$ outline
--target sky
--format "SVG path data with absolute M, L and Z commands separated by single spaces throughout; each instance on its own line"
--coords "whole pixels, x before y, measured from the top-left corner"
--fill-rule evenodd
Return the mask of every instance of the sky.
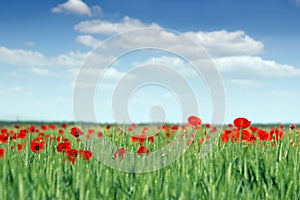
M 300 98 L 300 44 L 300 0 L 255 0 L 249 1 L 241 0 L 206 0 L 202 1 L 192 0 L 124 0 L 120 1 L 88 0 L 46 0 L 42 1 L 2 0 L 0 4 L 0 120 L 71 121 L 75 120 L 105 122 L 140 122 L 157 121 L 182 122 L 190 115 L 197 115 L 206 123 L 216 122 L 231 123 L 235 117 L 245 117 L 255 123 L 300 123 L 300 107 L 298 103 Z

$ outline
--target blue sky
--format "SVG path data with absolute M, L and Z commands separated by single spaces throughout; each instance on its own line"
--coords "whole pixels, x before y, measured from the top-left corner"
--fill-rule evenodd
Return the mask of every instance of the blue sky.
M 299 59 L 300 45 L 300 0 L 284 0 L 248 1 L 226 0 L 199 1 L 193 0 L 182 1 L 176 0 L 153 1 L 147 0 L 100 1 L 92 0 L 50 0 L 40 1 L 2 0 L 0 6 L 0 120 L 43 120 L 67 121 L 74 120 L 73 95 L 76 78 L 81 67 L 85 64 L 89 54 L 102 41 L 117 33 L 143 27 L 157 27 L 164 32 L 163 28 L 175 30 L 192 39 L 204 47 L 218 70 L 224 84 L 226 100 L 225 123 L 230 122 L 236 117 L 244 116 L 257 123 L 277 122 L 288 123 L 300 123 L 299 89 L 300 81 L 300 63 Z M 111 106 L 115 84 L 138 65 L 153 63 L 167 65 L 175 72 L 183 75 L 184 80 L 189 83 L 197 98 L 198 110 L 190 113 L 199 115 L 205 122 L 211 122 L 213 109 L 210 92 L 205 86 L 205 81 L 195 74 L 189 64 L 166 52 L 142 51 L 129 54 L 119 59 L 110 69 L 95 93 L 95 114 L 98 122 L 112 122 L 114 119 Z M 158 104 L 164 108 L 164 113 L 159 109 L 152 117 L 166 114 L 166 121 L 177 122 L 181 120 L 180 109 L 176 95 L 188 98 L 190 94 L 172 94 L 168 88 L 151 85 L 137 90 L 129 101 L 128 110 L 133 121 L 144 121 L 151 120 L 151 110 L 154 112 Z M 120 36 L 118 45 L 112 42 L 107 44 L 110 52 L 99 58 L 97 65 L 86 71 L 86 79 L 102 69 L 101 63 L 105 63 L 107 58 L 118 51 L 117 47 L 125 44 L 127 38 Z M 178 34 L 169 38 L 157 38 L 160 44 L 166 41 L 180 41 Z M 150 35 L 141 43 L 156 43 Z M 153 72 L 153 78 L 161 75 L 156 68 Z M 187 51 L 188 47 L 181 43 L 180 50 Z M 175 77 L 170 74 L 162 78 L 171 80 Z M 137 75 L 139 79 L 150 75 L 146 73 Z M 175 48 L 172 43 L 166 43 L 166 47 Z M 180 84 L 172 87 L 180 88 Z

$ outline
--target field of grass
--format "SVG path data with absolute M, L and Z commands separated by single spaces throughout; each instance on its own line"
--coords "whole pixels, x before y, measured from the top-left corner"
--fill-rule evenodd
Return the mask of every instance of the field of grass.
M 63 127 L 59 124 L 42 126 L 31 124 L 24 124 L 19 127 L 2 123 L 0 137 L 0 199 L 78 199 L 82 200 L 89 199 L 300 199 L 300 182 L 300 156 L 298 131 L 296 127 L 264 127 L 264 129 L 246 126 L 242 122 L 242 127 L 225 126 L 213 149 L 206 157 L 200 158 L 199 153 L 204 141 L 210 139 L 213 134 L 217 134 L 219 128 L 208 125 L 197 126 L 192 123 L 188 126 L 168 126 L 160 127 L 157 135 L 151 136 L 151 131 L 138 132 L 136 137 L 129 136 L 115 126 L 103 126 L 101 130 L 97 126 L 92 127 L 82 126 L 74 129 L 72 124 Z M 146 173 L 127 173 L 113 169 L 98 161 L 95 157 L 81 142 L 80 137 L 95 135 L 95 138 L 101 140 L 105 137 L 112 141 L 119 147 L 124 147 L 125 152 L 116 151 L 112 156 L 112 160 L 121 164 L 126 161 L 127 152 L 135 152 L 142 158 L 159 149 L 166 144 L 171 144 L 174 139 L 174 135 L 177 131 L 183 141 L 189 145 L 188 150 L 176 161 L 160 170 Z M 134 126 L 130 131 L 135 132 Z M 61 143 L 66 144 L 59 147 Z M 139 151 L 142 145 L 143 150 Z M 192 139 L 188 139 L 187 134 Z

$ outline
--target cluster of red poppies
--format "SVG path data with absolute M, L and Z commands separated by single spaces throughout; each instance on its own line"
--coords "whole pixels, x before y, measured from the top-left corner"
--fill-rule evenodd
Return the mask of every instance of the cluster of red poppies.
M 20 152 L 24 150 L 24 148 L 29 140 L 29 146 L 31 151 L 36 154 L 44 150 L 47 144 L 53 143 L 56 144 L 56 148 L 57 152 L 65 154 L 67 159 L 72 163 L 74 163 L 77 157 L 80 157 L 87 161 L 91 159 L 93 155 L 91 151 L 87 150 L 76 149 L 72 148 L 71 142 L 68 138 L 63 135 L 67 130 L 67 124 L 62 124 L 60 128 L 56 127 L 53 123 L 49 125 L 41 125 L 40 128 L 33 125 L 25 128 L 15 125 L 10 129 L 4 128 L 0 128 L 1 133 L 0 134 L 0 158 L 4 158 L 6 151 Z M 76 128 L 71 128 L 71 134 L 78 138 L 84 133 L 80 129 Z M 81 142 L 78 139 L 77 142 Z
M 221 137 L 222 141 L 227 143 L 227 142 L 231 141 L 232 142 L 244 142 L 253 143 L 258 139 L 261 141 L 272 141 L 276 143 L 283 138 L 284 133 L 283 128 L 284 130 L 284 126 L 281 125 L 275 128 L 272 128 L 269 132 L 261 128 L 255 127 L 256 126 L 251 126 L 251 121 L 245 118 L 238 118 L 234 120 L 234 128 L 230 129 L 225 129 L 224 132 Z M 296 129 L 296 125 L 292 124 L 289 129 L 292 130 Z M 232 123 L 231 125 L 230 123 L 229 127 L 233 127 Z
M 135 144 L 140 145 L 139 146 L 136 153 L 140 156 L 147 156 L 150 152 L 149 147 L 145 146 L 145 142 L 154 143 L 155 139 L 155 137 L 159 137 L 162 136 L 158 133 L 155 133 L 157 134 L 151 136 L 147 135 L 148 128 L 147 127 L 143 128 L 139 135 L 134 135 L 132 136 L 130 141 Z M 168 125 L 164 125 L 157 128 L 165 134 L 166 138 L 170 138 L 179 130 L 179 126 L 175 125 L 172 126 Z M 192 126 L 196 131 L 202 123 L 201 119 L 198 117 L 194 116 L 190 116 L 188 119 L 188 123 L 185 127 L 185 125 L 181 126 L 181 130 L 185 131 L 187 130 L 187 126 Z M 123 147 L 120 148 L 114 152 L 113 157 L 114 159 L 119 158 L 121 162 L 122 161 L 126 152 L 125 148 Z M 136 127 L 136 124 L 132 124 L 128 129 L 129 132 L 133 132 Z M 193 133 L 189 133 L 191 138 L 195 138 L 197 134 Z M 192 140 L 188 139 L 186 141 L 189 146 L 193 143 Z M 181 138 L 185 139 L 185 134 L 180 134 Z M 166 145 L 170 144 L 169 140 Z
M 93 157 L 93 153 L 89 150 L 77 149 L 73 147 L 76 142 L 80 144 L 80 137 L 84 136 L 89 139 L 94 135 L 99 139 L 105 137 L 105 135 L 102 131 L 95 131 L 94 129 L 90 129 L 83 131 L 78 127 L 73 127 L 69 130 L 66 124 L 62 124 L 60 128 L 53 124 L 37 127 L 33 125 L 25 128 L 16 125 L 9 129 L 5 128 L 0 128 L 0 158 L 4 158 L 6 151 L 12 150 L 11 151 L 19 152 L 23 151 L 25 146 L 29 141 L 29 146 L 32 152 L 36 154 L 44 150 L 48 144 L 54 144 L 57 152 L 65 155 L 65 159 L 68 159 L 73 165 L 79 156 L 84 160 L 89 161 Z M 202 123 L 201 119 L 195 116 L 188 117 L 187 125 L 178 126 L 176 125 L 165 125 L 158 127 L 161 132 L 151 136 L 147 134 L 148 128 L 146 127 L 142 129 L 138 135 L 133 135 L 130 139 L 131 143 L 138 145 L 137 151 L 137 155 L 142 156 L 147 156 L 150 152 L 150 151 L 146 144 L 154 143 L 156 137 L 161 137 L 162 132 L 167 139 L 171 139 L 179 129 L 183 132 L 179 135 L 184 139 L 189 135 L 188 139 L 186 141 L 188 145 L 197 144 L 202 144 L 205 140 L 209 140 L 212 134 L 216 134 L 218 128 L 209 124 L 205 124 L 204 129 L 206 131 L 197 131 Z M 284 137 L 283 125 L 272 129 L 268 132 L 265 130 L 257 127 L 251 126 L 251 122 L 245 118 L 236 118 L 233 123 L 228 125 L 229 129 L 224 129 L 221 135 L 221 141 L 225 143 L 232 142 L 245 142 L 253 144 L 258 140 L 265 141 L 271 141 L 275 144 Z M 123 146 L 115 151 L 112 156 L 114 160 L 117 158 L 121 161 L 123 160 L 126 153 L 126 149 Z M 128 132 L 132 132 L 136 131 L 137 124 L 133 124 L 128 127 Z M 108 133 L 112 126 L 108 125 L 104 128 Z M 291 125 L 290 130 L 296 129 L 296 125 Z M 198 138 L 200 140 L 194 140 L 198 134 L 202 134 Z M 188 131 L 188 127 L 192 127 L 192 131 Z M 169 140 L 166 144 L 170 144 Z M 111 132 L 109 135 L 112 136 Z

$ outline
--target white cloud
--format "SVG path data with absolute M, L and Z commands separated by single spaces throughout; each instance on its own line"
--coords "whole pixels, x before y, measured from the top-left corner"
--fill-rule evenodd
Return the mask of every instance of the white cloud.
M 143 48 L 148 47 L 159 48 L 163 50 L 165 49 L 172 52 L 183 52 L 187 55 L 199 58 L 200 56 L 205 56 L 206 52 L 199 46 L 195 45 L 197 44 L 191 40 L 186 36 L 182 35 L 178 35 L 174 33 L 158 28 L 151 27 L 151 28 L 142 29 L 138 29 L 133 32 L 125 32 L 122 34 L 104 41 L 100 44 L 102 45 L 97 48 L 97 51 L 103 53 L 115 56 L 119 55 L 125 51 Z M 94 40 L 94 37 L 86 37 L 84 38 L 79 38 L 79 41 L 85 44 L 85 45 L 90 44 L 90 40 Z
M 296 5 L 296 6 L 300 7 L 300 0 L 294 0 L 294 2 Z
M 10 72 L 8 75 L 15 78 L 21 78 L 22 77 L 21 73 L 20 73 L 16 71 L 12 71 L 14 72 Z
M 136 78 L 132 75 L 129 75 L 114 68 L 111 67 L 107 69 L 99 68 L 92 68 L 72 69 L 71 68 L 70 72 L 75 78 L 77 75 L 78 79 L 70 84 L 73 88 L 75 86 L 77 87 L 87 89 L 92 87 L 96 85 L 98 85 L 98 89 L 103 90 L 112 90 L 116 85 L 118 81 L 122 79 L 126 75 L 125 79 L 128 80 L 132 80 Z M 78 76 L 79 74 L 80 72 L 80 76 Z
M 160 31 L 152 31 L 146 28 L 143 35 L 141 30 L 138 32 L 139 36 L 133 32 L 131 36 L 126 35 L 120 38 L 116 47 L 125 47 L 130 48 L 130 44 L 135 44 L 138 42 L 145 45 L 147 44 L 151 45 L 160 44 L 165 46 L 170 49 L 179 49 L 177 48 L 188 50 L 189 46 L 183 43 L 182 37 L 188 37 L 192 39 L 205 49 L 213 57 L 241 55 L 256 55 L 262 53 L 264 47 L 263 43 L 252 38 L 242 31 L 238 31 L 230 32 L 225 30 L 221 30 L 210 32 L 186 32 L 182 35 L 163 29 Z M 113 22 L 105 20 L 91 20 L 83 21 L 74 26 L 75 30 L 81 33 L 92 34 L 110 35 L 138 28 L 147 27 L 152 27 L 161 28 L 158 24 L 154 23 L 148 24 L 144 23 L 139 20 L 126 16 L 118 22 Z M 87 46 L 96 47 L 90 43 L 96 40 L 94 37 L 85 35 L 77 37 L 77 41 Z M 194 48 L 189 50 L 193 52 Z
M 278 63 L 274 61 L 270 60 L 265 60 L 259 57 L 251 56 L 236 56 L 232 57 L 213 58 L 212 61 L 216 66 L 219 71 L 223 77 L 228 78 L 245 78 L 245 82 L 242 83 L 240 79 L 234 79 L 231 83 L 237 83 L 248 84 L 249 82 L 248 78 L 274 78 L 281 77 L 285 78 L 291 77 L 300 76 L 300 69 L 293 66 Z M 192 66 L 180 58 L 176 57 L 168 56 L 162 56 L 160 57 L 154 57 L 147 59 L 143 62 L 138 62 L 134 63 L 134 66 L 155 64 L 164 65 L 169 67 L 174 70 L 179 74 L 189 77 L 198 77 L 197 73 Z
M 8 92 L 17 93 L 21 92 L 27 89 L 23 88 L 25 87 L 18 86 L 14 86 L 16 87 L 8 88 L 7 90 Z
M 295 99 L 293 98 L 298 99 L 300 97 L 300 93 L 294 91 L 282 90 L 270 90 L 268 93 L 274 96 L 279 97 L 284 97 L 284 98 L 288 97 L 288 99 Z
M 22 49 L 10 49 L 6 47 L 2 46 L 0 46 L 0 62 L 4 63 L 18 66 L 41 67 L 80 67 L 88 55 L 87 53 L 75 52 L 69 52 L 65 54 L 60 54 L 56 57 L 48 57 L 39 52 L 26 50 Z
M 158 25 L 154 23 L 148 24 L 142 23 L 140 20 L 131 18 L 127 16 L 126 16 L 119 22 L 113 23 L 109 21 L 105 20 L 91 20 L 80 22 L 79 24 L 75 25 L 74 29 L 82 33 L 95 34 L 100 34 L 109 35 L 138 28 L 145 27 L 159 27 Z
M 224 30 L 209 32 L 186 32 L 182 36 L 161 28 L 156 24 L 146 24 L 136 19 L 125 17 L 119 22 L 115 23 L 103 20 L 94 20 L 84 21 L 78 24 L 74 27 L 76 31 L 92 34 L 96 33 L 101 34 L 111 34 L 134 28 L 143 27 L 158 27 L 155 29 L 149 29 L 141 30 L 136 34 L 124 34 L 115 39 L 104 42 L 101 46 L 100 50 L 92 53 L 70 52 L 53 57 L 48 57 L 39 52 L 20 49 L 9 49 L 0 45 L 0 62 L 20 66 L 27 66 L 31 67 L 31 72 L 39 75 L 46 76 L 50 73 L 48 69 L 40 68 L 53 66 L 60 67 L 70 67 L 76 70 L 85 63 L 85 64 L 91 68 L 95 67 L 99 69 L 88 69 L 85 72 L 88 81 L 90 76 L 97 74 L 97 70 L 102 70 L 107 62 L 110 61 L 124 49 L 126 50 L 138 48 L 142 46 L 159 46 L 175 52 L 186 52 L 191 55 L 196 60 L 190 60 L 196 62 L 200 55 L 198 54 L 200 46 L 192 46 L 188 44 L 184 38 L 189 37 L 193 39 L 206 48 L 217 68 L 225 78 L 233 79 L 232 84 L 250 84 L 249 80 L 255 79 L 257 77 L 287 77 L 300 76 L 300 69 L 293 66 L 278 63 L 271 60 L 265 60 L 257 56 L 252 56 L 263 52 L 263 43 L 255 40 L 242 31 L 229 32 Z M 149 58 L 144 61 L 133 63 L 135 66 L 143 64 L 157 64 L 166 65 L 172 68 L 182 75 L 192 77 L 197 74 L 193 68 L 179 57 L 163 56 Z M 95 47 L 103 41 L 97 39 L 90 35 L 81 35 L 76 38 L 76 41 L 86 46 Z M 114 80 L 119 79 L 124 73 L 112 68 L 106 72 L 106 78 Z M 89 55 L 90 59 L 86 60 Z
M 300 76 L 300 69 L 293 66 L 284 64 L 280 64 L 272 60 L 265 60 L 259 57 L 255 56 L 233 56 L 231 57 L 226 57 L 213 59 L 213 61 L 219 70 L 223 75 L 228 76 L 243 77 L 243 78 L 247 77 L 251 77 L 256 78 L 254 77 L 284 78 Z
M 194 76 L 198 77 L 197 71 L 194 70 L 193 66 L 188 63 L 182 59 L 178 57 L 164 56 L 160 56 L 162 57 L 152 57 L 142 62 L 137 62 L 133 63 L 133 66 L 137 67 L 139 66 L 156 65 L 160 65 L 168 67 L 176 72 L 181 75 L 188 77 L 194 77 Z
M 76 51 L 77 52 L 73 51 L 63 54 L 59 54 L 57 57 L 53 58 L 50 58 L 53 60 L 54 64 L 53 66 L 57 66 L 72 67 L 80 67 L 83 63 L 89 54 L 90 53 L 84 53 Z
M 180 66 L 182 67 L 185 63 L 182 59 L 175 57 L 166 56 L 162 56 L 160 57 L 154 57 L 150 58 L 143 62 L 137 62 L 133 64 L 136 66 L 141 65 L 156 64 L 160 64 L 170 66 L 170 65 L 175 66 Z
M 85 15 L 92 16 L 92 13 L 89 7 L 81 0 L 68 0 L 68 1 L 62 4 L 57 5 L 56 7 L 52 8 L 52 12 L 57 13 L 69 13 L 79 15 Z
M 43 65 L 43 63 L 47 62 L 47 58 L 42 54 L 38 52 L 30 51 L 19 49 L 11 49 L 1 46 L 0 47 L 0 62 L 1 62 L 14 65 L 26 65 L 33 66 L 31 65 L 39 66 Z
M 246 88 L 260 87 L 264 86 L 264 83 L 260 81 L 247 79 L 231 79 L 230 82 L 231 84 L 239 87 Z
M 207 50 L 209 54 L 214 57 L 218 56 L 243 55 L 251 55 L 258 54 L 262 52 L 264 46 L 262 42 L 255 40 L 247 35 L 242 31 L 229 32 L 225 30 L 219 30 L 221 31 L 205 32 L 189 32 L 185 33 L 185 35 L 195 40 Z
M 50 71 L 47 69 L 42 68 L 32 67 L 30 70 L 32 73 L 40 76 L 49 76 L 50 75 Z
M 120 79 L 124 74 L 125 76 L 125 72 L 118 71 L 117 69 L 113 68 L 104 69 L 102 68 L 84 68 L 80 69 L 72 69 L 70 72 L 75 76 L 77 76 L 80 72 L 82 76 L 86 77 L 86 80 L 94 80 L 96 77 L 98 80 L 98 76 L 102 74 L 103 74 L 103 79 L 112 80 L 116 80 Z
M 32 93 L 32 88 L 30 87 L 17 86 L 5 87 L 5 88 L 0 86 L 0 95 L 16 94 L 18 94 L 23 93 L 21 94 L 31 95 Z
M 89 35 L 81 35 L 76 37 L 76 41 L 88 47 L 90 47 L 94 48 L 98 46 L 102 41 L 98 40 L 95 38 Z

